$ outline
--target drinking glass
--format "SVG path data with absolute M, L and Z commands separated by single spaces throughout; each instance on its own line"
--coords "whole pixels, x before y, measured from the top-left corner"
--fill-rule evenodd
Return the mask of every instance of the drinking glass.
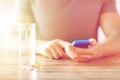
M 35 27 L 36 29 L 35 23 L 20 23 L 18 27 L 19 35 L 19 66 L 20 70 L 27 69 L 29 70 L 34 69 L 35 63 L 35 49 L 36 43 L 35 45 L 36 41 L 36 31 Z

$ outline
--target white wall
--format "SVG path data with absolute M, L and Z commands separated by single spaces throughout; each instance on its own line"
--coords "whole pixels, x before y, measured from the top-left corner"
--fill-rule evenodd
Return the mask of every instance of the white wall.
M 101 42 L 105 40 L 106 38 L 103 32 L 102 33 L 101 27 L 98 32 L 98 37 L 99 35 L 98 39 L 98 42 Z M 116 0 L 117 2 L 117 4 L 116 5 L 119 13 L 120 15 L 120 0 Z
M 12 14 L 15 0 L 0 0 L 0 17 L 3 16 L 8 16 Z
M 116 0 L 117 2 L 116 6 L 117 4 L 117 8 L 120 15 L 120 0 Z

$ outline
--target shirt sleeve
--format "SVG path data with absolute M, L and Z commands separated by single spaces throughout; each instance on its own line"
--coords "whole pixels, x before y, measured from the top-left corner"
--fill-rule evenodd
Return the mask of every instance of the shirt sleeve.
M 16 20 L 18 21 L 16 22 L 34 22 L 34 20 L 31 7 L 31 0 L 16 0 L 15 8 L 14 12 Z
M 31 0 L 16 0 L 14 8 L 13 17 L 11 25 L 11 28 L 10 35 L 15 35 L 13 34 L 18 35 L 18 24 L 21 23 L 26 23 L 33 22 L 31 23 L 36 22 L 34 20 L 32 11 L 31 6 Z
M 117 0 L 104 0 L 103 7 L 102 6 L 102 10 L 103 14 L 105 12 L 117 12 L 116 1 Z

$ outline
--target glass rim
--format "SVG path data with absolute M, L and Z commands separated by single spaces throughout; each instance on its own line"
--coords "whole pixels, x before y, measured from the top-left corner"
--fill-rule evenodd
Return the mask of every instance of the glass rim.
M 27 22 L 29 23 L 18 23 L 18 25 L 37 25 L 35 23 L 31 23 Z
M 25 29 L 33 29 L 31 28 L 35 29 L 36 28 L 36 24 L 34 23 L 19 23 L 18 28 L 18 30 Z

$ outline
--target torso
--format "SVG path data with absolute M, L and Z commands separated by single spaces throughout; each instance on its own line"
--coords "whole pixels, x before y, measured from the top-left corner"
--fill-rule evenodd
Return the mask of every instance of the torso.
M 66 41 L 70 41 L 70 42 L 77 39 L 87 39 L 93 37 L 93 38 L 97 38 L 97 30 L 99 25 L 99 21 L 100 13 L 103 3 L 103 0 L 34 0 L 33 7 L 32 7 L 37 25 L 40 28 L 38 28 L 40 35 L 39 35 L 41 39 L 48 40 L 57 39 L 61 39 Z

